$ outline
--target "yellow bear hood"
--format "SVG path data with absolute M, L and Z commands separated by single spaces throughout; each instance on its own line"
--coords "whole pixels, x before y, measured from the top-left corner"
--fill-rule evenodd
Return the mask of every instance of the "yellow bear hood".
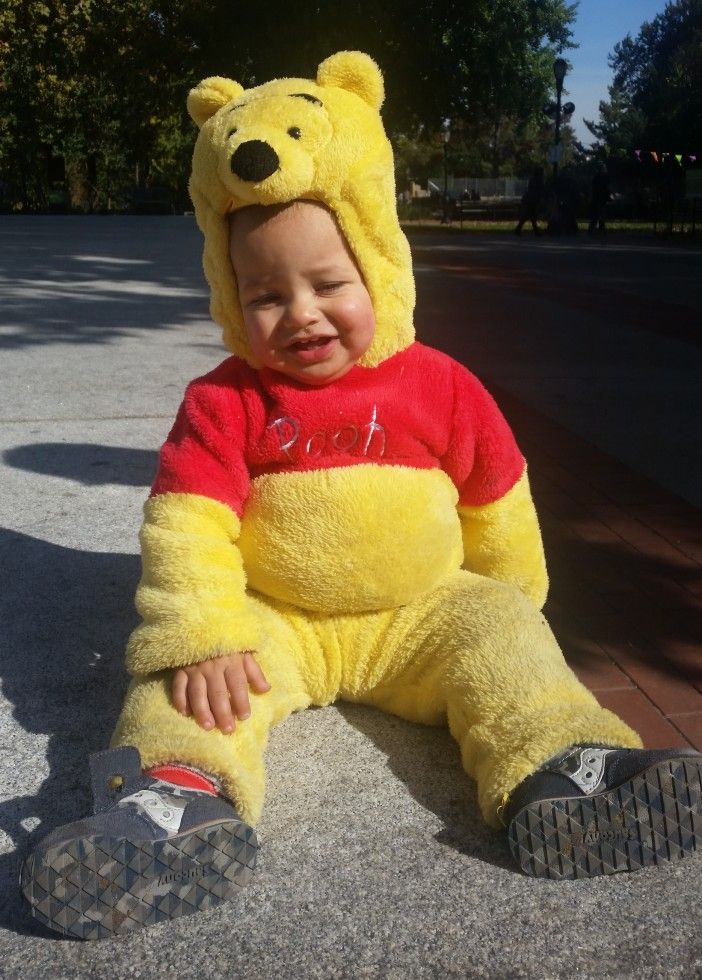
M 198 224 L 204 236 L 204 269 L 211 291 L 211 315 L 223 328 L 226 347 L 255 367 L 259 366 L 249 346 L 229 255 L 227 215 L 250 204 L 274 205 L 297 199 L 319 200 L 335 215 L 360 268 L 373 303 L 376 319 L 375 339 L 359 363 L 370 368 L 410 345 L 414 339 L 413 312 L 415 295 L 409 246 L 397 219 L 392 150 L 379 114 L 384 95 L 382 74 L 371 58 L 361 52 L 340 52 L 321 62 L 315 79 L 278 79 L 247 90 L 233 80 L 217 77 L 205 79 L 188 94 L 188 111 L 200 129 L 194 152 L 189 188 Z

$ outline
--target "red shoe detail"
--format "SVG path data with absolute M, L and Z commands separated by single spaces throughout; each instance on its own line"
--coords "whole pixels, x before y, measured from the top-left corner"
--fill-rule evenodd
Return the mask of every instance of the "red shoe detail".
M 180 765 L 166 764 L 145 770 L 146 775 L 180 786 L 191 789 L 203 791 L 215 796 L 219 793 L 214 783 L 201 773 L 188 767 Z

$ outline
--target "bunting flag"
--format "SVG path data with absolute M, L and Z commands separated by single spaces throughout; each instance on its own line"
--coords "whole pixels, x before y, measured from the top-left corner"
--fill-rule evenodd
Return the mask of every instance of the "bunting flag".
M 635 149 L 633 151 L 638 161 L 642 163 L 642 153 L 650 155 L 654 162 L 659 163 L 665 163 L 668 157 L 673 157 L 681 167 L 683 164 L 683 160 L 687 160 L 688 162 L 693 164 L 697 162 L 698 158 L 698 154 L 692 154 L 672 153 L 669 151 L 646 151 L 642 149 Z

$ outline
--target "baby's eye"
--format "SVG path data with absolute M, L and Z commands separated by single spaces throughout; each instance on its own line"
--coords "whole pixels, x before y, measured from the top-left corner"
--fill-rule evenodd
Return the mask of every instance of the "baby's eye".
M 346 284 L 344 281 L 329 281 L 321 284 L 317 286 L 317 291 L 322 293 L 326 293 L 333 292 L 339 289 Z
M 255 297 L 250 301 L 249 305 L 256 308 L 265 307 L 273 304 L 278 301 L 279 297 L 278 294 L 272 293 L 265 293 Z

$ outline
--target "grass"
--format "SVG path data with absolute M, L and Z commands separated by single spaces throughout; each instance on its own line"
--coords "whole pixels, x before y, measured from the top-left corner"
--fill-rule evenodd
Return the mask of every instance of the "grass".
M 407 231 L 417 233 L 441 231 L 448 234 L 464 232 L 487 232 L 512 233 L 517 220 L 464 220 L 462 224 L 457 220 L 445 226 L 439 219 L 428 218 L 426 219 L 401 220 L 402 227 Z M 670 236 L 665 224 L 659 222 L 657 226 L 651 221 L 615 220 L 607 221 L 607 233 L 623 233 L 649 235 Z M 700 227 L 693 239 L 688 224 L 683 230 L 677 223 L 672 234 L 676 238 L 683 235 L 688 239 L 698 240 Z M 578 221 L 578 231 L 587 232 L 588 220 Z M 524 236 L 533 234 L 530 225 L 524 225 L 523 232 Z M 546 228 L 543 220 L 539 225 L 542 231 Z

